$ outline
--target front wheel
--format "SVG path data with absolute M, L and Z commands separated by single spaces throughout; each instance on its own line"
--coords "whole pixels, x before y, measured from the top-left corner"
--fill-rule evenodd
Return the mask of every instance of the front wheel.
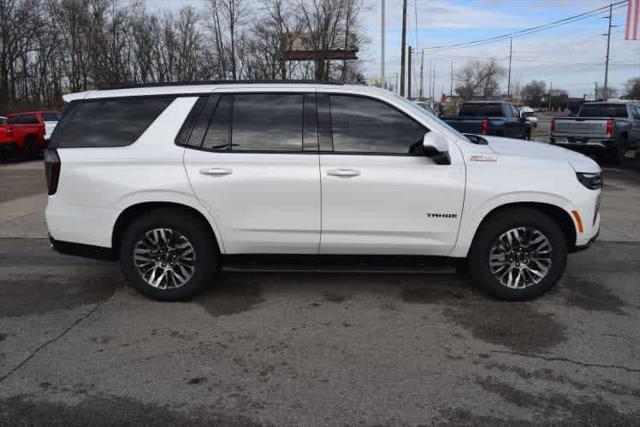
M 567 253 L 567 243 L 564 235 L 555 221 L 543 212 L 530 208 L 510 208 L 495 214 L 483 223 L 476 236 L 469 255 L 469 269 L 472 279 L 478 283 L 488 292 L 499 299 L 515 301 L 533 299 L 543 294 L 556 284 L 565 268 Z
M 143 294 L 151 298 L 164 301 L 176 301 L 189 299 L 209 286 L 217 267 L 218 251 L 210 229 L 200 219 L 180 210 L 170 209 L 159 209 L 146 213 L 134 220 L 124 232 L 119 254 L 122 271 L 130 283 Z

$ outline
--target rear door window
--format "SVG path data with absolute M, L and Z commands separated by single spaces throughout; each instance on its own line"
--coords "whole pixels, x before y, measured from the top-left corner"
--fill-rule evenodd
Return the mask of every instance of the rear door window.
M 176 97 L 171 97 L 141 97 L 114 99 L 99 99 L 72 103 L 65 112 L 60 122 L 53 133 L 50 146 L 56 148 L 105 147 L 120 147 L 129 145 L 136 141 L 142 134 Z
M 297 152 L 302 151 L 303 119 L 303 94 L 241 94 L 234 95 L 232 127 L 232 151 L 290 151 Z

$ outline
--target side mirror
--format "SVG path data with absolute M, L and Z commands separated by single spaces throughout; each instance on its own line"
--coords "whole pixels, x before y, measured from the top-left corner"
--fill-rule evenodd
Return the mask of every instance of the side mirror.
M 435 132 L 431 131 L 426 133 L 423 139 L 423 147 L 425 155 L 433 159 L 436 164 L 448 165 L 451 164 L 449 153 L 449 143 L 445 137 Z

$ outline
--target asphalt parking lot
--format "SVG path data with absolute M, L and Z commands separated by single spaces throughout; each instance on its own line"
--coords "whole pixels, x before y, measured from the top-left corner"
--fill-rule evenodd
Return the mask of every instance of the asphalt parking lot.
M 600 240 L 592 249 L 570 256 L 565 277 L 553 291 L 532 303 L 505 303 L 494 300 L 475 288 L 464 275 L 258 274 L 224 274 L 210 291 L 189 303 L 157 303 L 144 298 L 128 287 L 115 264 L 58 255 L 49 249 L 43 215 L 46 198 L 41 162 L 0 164 L 0 425 L 41 424 L 159 425 L 203 423 L 233 425 L 268 424 L 499 424 L 638 425 L 640 413 L 640 161 L 632 160 L 625 169 L 605 168 L 605 186 L 602 205 L 603 227 Z

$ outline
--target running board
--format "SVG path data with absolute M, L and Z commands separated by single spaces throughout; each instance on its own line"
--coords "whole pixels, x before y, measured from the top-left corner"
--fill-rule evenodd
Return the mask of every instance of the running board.
M 221 270 L 225 272 L 311 272 L 334 273 L 342 272 L 355 273 L 425 273 L 448 274 L 457 272 L 464 264 L 464 259 L 460 258 L 417 256 L 365 256 L 343 255 L 267 255 L 232 255 L 222 256 Z

